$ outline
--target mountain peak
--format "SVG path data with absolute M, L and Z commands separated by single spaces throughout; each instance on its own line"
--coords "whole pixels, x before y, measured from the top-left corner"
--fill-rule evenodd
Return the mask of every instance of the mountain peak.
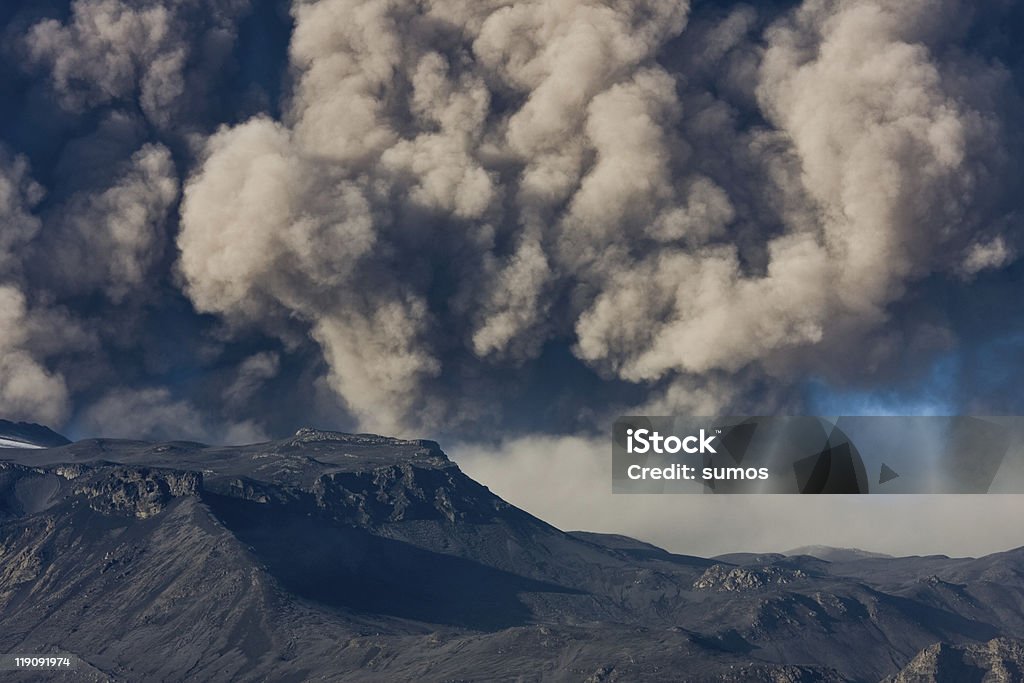
M 342 432 L 337 432 L 319 429 L 311 427 L 301 427 L 295 433 L 295 438 L 307 441 L 328 441 L 341 440 L 350 435 Z
M 831 562 L 846 562 L 867 559 L 892 558 L 891 555 L 863 550 L 855 548 L 844 548 L 821 545 L 806 545 L 786 551 L 782 554 L 791 557 L 804 555 Z
M 14 422 L 0 419 L 0 448 L 46 448 L 66 445 L 72 442 L 48 427 L 34 423 L 20 422 Z
M 288 443 L 296 446 L 320 443 L 339 444 L 367 447 L 379 447 L 383 446 L 400 447 L 415 447 L 431 451 L 430 455 L 448 458 L 436 441 L 421 439 L 403 439 L 366 433 L 357 434 L 318 429 L 311 427 L 303 427 L 298 429 Z

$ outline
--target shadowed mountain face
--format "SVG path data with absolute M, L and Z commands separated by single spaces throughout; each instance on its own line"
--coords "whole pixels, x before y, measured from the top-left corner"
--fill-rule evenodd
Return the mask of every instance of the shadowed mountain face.
M 0 420 L 0 448 L 51 447 L 66 445 L 70 443 L 68 439 L 46 427 L 38 424 Z
M 895 675 L 938 642 L 961 648 L 1002 638 L 1024 637 L 1024 549 L 975 559 L 897 558 L 816 548 L 811 553 L 727 556 L 711 560 L 679 555 L 621 536 L 562 532 L 501 500 L 462 473 L 433 442 L 302 430 L 288 440 L 242 447 L 212 448 L 197 444 L 90 440 L 48 449 L 0 451 L 0 652 L 64 652 L 82 658 L 77 680 L 569 680 L 877 681 Z M 991 659 L 978 656 L 969 664 L 981 671 Z

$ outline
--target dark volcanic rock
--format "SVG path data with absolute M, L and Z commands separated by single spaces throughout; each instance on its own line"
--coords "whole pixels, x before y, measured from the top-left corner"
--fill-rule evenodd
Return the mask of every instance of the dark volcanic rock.
M 94 439 L 43 450 L 0 451 L 0 652 L 68 652 L 82 659 L 78 680 L 601 681 L 875 681 L 893 675 L 932 642 L 961 644 L 1024 635 L 1024 550 L 973 560 L 877 557 L 855 552 L 832 554 L 833 562 L 803 555 L 738 555 L 712 560 L 680 555 L 623 536 L 562 532 L 501 500 L 462 473 L 436 443 L 303 429 L 282 441 L 226 449 L 188 442 L 152 443 Z
M 202 486 L 202 475 L 194 472 L 126 467 L 111 467 L 85 470 L 85 476 L 78 475 L 72 489 L 74 495 L 84 496 L 93 510 L 109 514 L 119 513 L 132 515 L 141 519 L 160 513 L 172 499 L 185 496 L 199 496 Z
M 791 569 L 775 566 L 756 568 L 728 566 L 720 564 L 710 566 L 692 586 L 699 590 L 738 591 L 747 591 L 771 585 L 782 585 L 800 581 L 808 578 L 808 574 L 799 569 Z
M 937 682 L 1018 683 L 1024 680 L 1024 641 L 998 637 L 986 643 L 955 646 L 939 643 L 925 649 L 896 675 L 886 679 L 886 683 L 928 683 Z

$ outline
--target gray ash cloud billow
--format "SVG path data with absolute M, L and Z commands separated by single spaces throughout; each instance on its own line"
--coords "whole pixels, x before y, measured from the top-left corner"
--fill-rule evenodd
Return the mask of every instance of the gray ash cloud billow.
M 303 414 L 380 431 L 468 430 L 473 423 L 538 430 L 547 411 L 591 427 L 618 409 L 681 412 L 807 410 L 800 386 L 811 377 L 870 386 L 917 382 L 928 359 L 961 351 L 977 337 L 947 305 L 949 287 L 969 293 L 979 283 L 1007 292 L 1019 251 L 1020 59 L 1003 37 L 1013 8 L 944 1 L 808 0 L 794 7 L 578 0 L 557 3 L 314 1 L 285 3 L 77 0 L 65 6 L 20 6 L 4 15 L 13 36 L 4 89 L 18 94 L 1 130 L 6 149 L 0 157 L 0 281 L 6 324 L 0 334 L 0 414 L 53 421 L 92 433 L 119 428 L 113 416 L 135 405 L 151 437 L 181 422 L 193 438 L 220 441 L 277 432 Z M 1017 332 L 1011 316 L 991 316 L 991 340 Z M 556 395 L 538 408 L 535 396 Z

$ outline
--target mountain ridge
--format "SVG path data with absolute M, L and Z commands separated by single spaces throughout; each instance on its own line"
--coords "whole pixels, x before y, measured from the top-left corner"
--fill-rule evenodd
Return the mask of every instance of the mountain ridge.
M 0 448 L 42 448 L 59 446 L 71 443 L 69 439 L 47 427 L 39 424 L 24 422 L 16 422 L 0 419 Z
M 1023 549 L 980 559 L 874 558 L 829 562 L 803 554 L 716 558 L 679 555 L 628 537 L 582 532 L 566 533 L 502 500 L 463 473 L 435 442 L 304 429 L 287 439 L 236 447 L 94 439 L 43 450 L 0 452 L 0 653 L 57 647 L 81 657 L 100 680 L 177 679 L 239 680 L 407 680 L 882 680 L 935 642 L 959 644 L 1024 635 Z

